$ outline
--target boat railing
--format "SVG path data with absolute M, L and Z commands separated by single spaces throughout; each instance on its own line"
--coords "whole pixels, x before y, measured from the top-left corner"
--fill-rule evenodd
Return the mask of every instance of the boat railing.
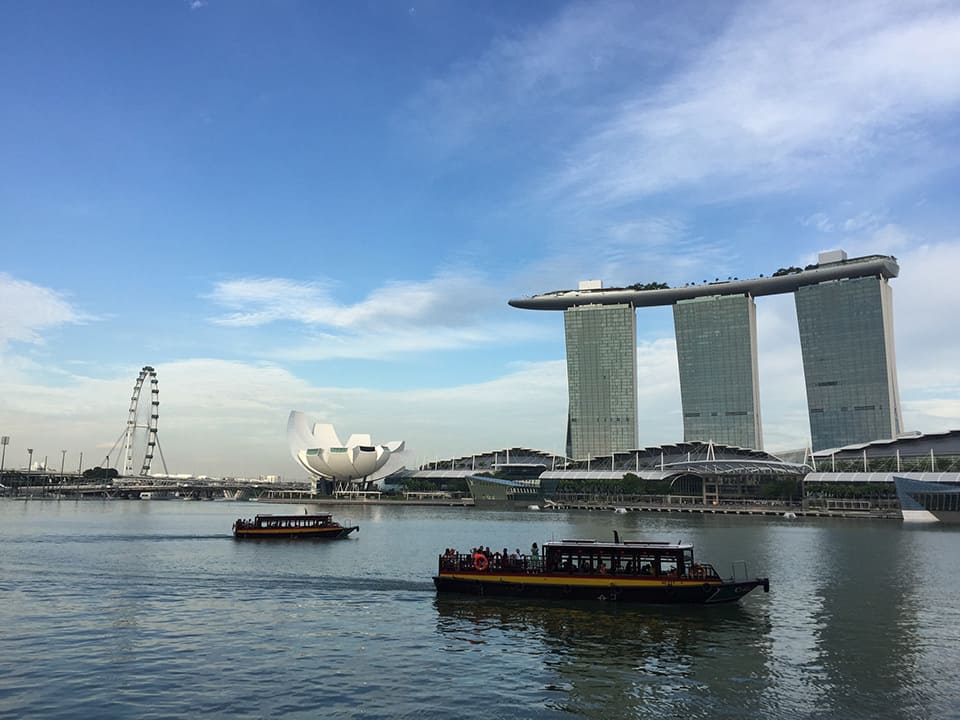
M 439 556 L 439 568 L 443 571 L 498 572 L 525 573 L 538 572 L 542 569 L 539 558 L 523 555 L 509 555 L 505 557 L 499 553 L 485 554 L 477 553 L 473 554 L 465 553 L 448 552 Z
M 745 560 L 738 560 L 732 562 L 733 581 L 744 580 L 748 580 L 749 576 L 747 564 Z M 742 568 L 742 578 L 738 572 L 738 568 Z
M 545 566 L 541 557 L 526 555 L 503 555 L 499 553 L 459 553 L 455 551 L 448 551 L 439 556 L 439 571 L 444 572 L 462 572 L 484 574 L 496 573 L 525 574 L 546 574 L 577 575 L 648 576 L 664 579 L 715 581 L 722 579 L 714 566 L 706 563 L 698 563 L 691 565 L 683 574 L 678 574 L 676 569 L 656 575 L 649 565 L 642 567 L 636 564 L 631 564 L 609 568 L 602 564 L 596 567 L 574 566 Z
M 712 565 L 707 563 L 696 563 L 691 565 L 687 576 L 694 579 L 713 580 L 717 580 L 721 579 L 720 575 Z

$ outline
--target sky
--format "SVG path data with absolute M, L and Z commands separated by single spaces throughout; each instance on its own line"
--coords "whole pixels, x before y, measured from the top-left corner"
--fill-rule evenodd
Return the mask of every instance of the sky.
M 925 433 L 960 428 L 960 342 L 957 283 L 960 254 L 960 4 L 934 1 L 804 2 L 353 2 L 194 0 L 74 2 L 44 0 L 0 6 L 0 434 L 10 436 L 5 467 L 25 467 L 28 457 L 67 469 L 115 461 L 137 374 L 148 364 L 158 371 L 160 447 L 170 473 L 303 478 L 286 445 L 286 416 L 294 409 L 335 425 L 341 436 L 370 432 L 375 443 L 406 440 L 406 465 L 517 446 L 562 453 L 567 407 L 563 314 L 511 309 L 506 300 L 602 279 L 607 286 L 753 277 L 811 263 L 822 250 L 897 256 L 901 276 L 892 280 L 896 350 L 905 426 Z M 794 301 L 790 295 L 757 298 L 760 391 L 765 449 L 774 452 L 810 444 Z M 645 308 L 637 311 L 640 447 L 683 440 L 676 352 L 670 308 Z

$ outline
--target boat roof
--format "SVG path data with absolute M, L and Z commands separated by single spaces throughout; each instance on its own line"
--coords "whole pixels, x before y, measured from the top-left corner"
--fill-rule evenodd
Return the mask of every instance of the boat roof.
M 565 539 L 558 541 L 551 541 L 544 543 L 544 547 L 587 547 L 603 549 L 640 549 L 663 550 L 679 550 L 692 549 L 694 544 L 680 542 L 674 543 L 655 541 L 625 541 L 617 542 L 599 541 L 592 539 Z
M 321 514 L 300 514 L 286 515 L 264 514 L 256 514 L 257 519 L 263 518 L 287 520 L 298 519 L 328 519 L 332 517 L 332 514 L 323 513 Z

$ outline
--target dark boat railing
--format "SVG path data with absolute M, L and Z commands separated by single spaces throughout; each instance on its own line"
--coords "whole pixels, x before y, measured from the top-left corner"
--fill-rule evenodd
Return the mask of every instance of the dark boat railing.
M 268 530 L 309 530 L 335 528 L 343 527 L 338 523 L 329 516 L 307 516 L 277 517 L 265 518 L 261 516 L 256 518 L 238 519 L 233 524 L 234 531 Z
M 439 556 L 439 572 L 473 573 L 478 575 L 501 574 L 515 574 L 638 577 L 649 577 L 667 580 L 673 579 L 702 581 L 707 580 L 716 581 L 723 580 L 713 566 L 706 563 L 694 563 L 679 574 L 676 570 L 658 575 L 652 568 L 645 568 L 638 563 L 622 565 L 579 567 L 573 565 L 548 567 L 540 556 L 520 555 L 511 554 L 505 557 L 498 553 L 488 555 L 481 553 L 468 554 L 449 551 Z

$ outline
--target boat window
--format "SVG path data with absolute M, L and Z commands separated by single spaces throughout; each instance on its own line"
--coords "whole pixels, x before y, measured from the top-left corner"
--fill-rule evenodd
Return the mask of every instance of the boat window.
M 678 573 L 677 557 L 670 555 L 665 555 L 660 558 L 659 574 L 663 576 L 676 576 Z
M 650 550 L 642 550 L 634 552 L 628 553 L 623 553 L 619 559 L 618 566 L 623 574 L 634 575 L 653 575 L 656 573 L 657 557 L 656 553 Z
M 544 559 L 544 568 L 549 572 L 556 572 L 578 574 L 646 575 L 650 576 L 678 574 L 687 570 L 693 562 L 693 553 L 691 549 L 643 547 L 607 547 L 571 546 L 546 548 Z

